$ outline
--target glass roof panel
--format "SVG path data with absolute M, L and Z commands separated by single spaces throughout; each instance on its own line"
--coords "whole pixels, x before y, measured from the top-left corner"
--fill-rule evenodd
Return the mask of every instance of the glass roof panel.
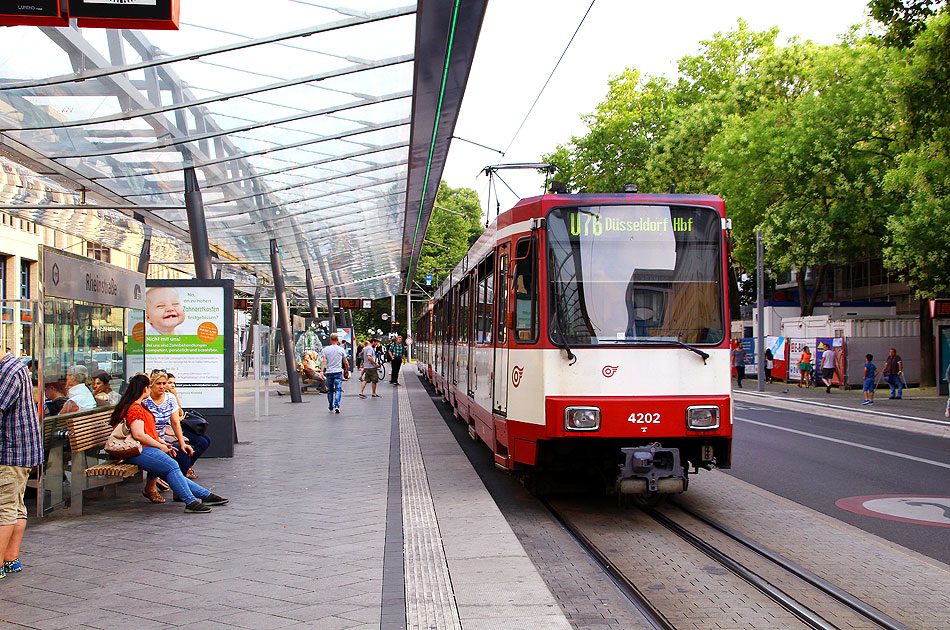
M 451 29 L 461 24 L 473 42 L 484 11 L 484 0 L 463 4 L 474 13 L 453 18 L 452 3 L 427 5 L 417 14 L 415 3 L 407 0 L 335 0 L 332 7 L 317 0 L 271 0 L 265 7 L 245 0 L 204 0 L 183 6 L 180 31 L 137 31 L 104 29 L 12 27 L 0 29 L 0 143 L 65 180 L 87 189 L 101 203 L 147 206 L 140 213 L 169 231 L 169 242 L 188 233 L 184 189 L 185 170 L 193 168 L 201 191 L 212 247 L 238 260 L 268 257 L 271 239 L 278 239 L 288 283 L 303 279 L 308 267 L 317 279 L 329 274 L 335 285 L 349 286 L 365 297 L 380 297 L 397 290 L 406 252 L 404 227 L 412 210 L 407 209 L 412 169 L 424 169 L 419 178 L 438 177 L 442 167 L 421 159 L 437 136 L 447 146 L 474 46 L 456 61 L 444 59 Z M 444 100 L 438 90 L 414 96 L 420 73 L 436 83 L 453 62 L 462 69 L 461 81 L 450 86 L 448 126 L 431 127 Z M 82 233 L 92 232 L 93 209 L 62 215 Z M 134 220 L 129 235 L 104 237 L 133 250 L 143 228 Z M 167 246 L 169 261 L 187 258 L 187 250 Z M 112 223 L 115 232 L 131 212 L 124 209 Z M 420 110 L 425 113 L 418 136 L 412 133 Z M 424 30 L 433 37 L 423 46 L 417 39 Z

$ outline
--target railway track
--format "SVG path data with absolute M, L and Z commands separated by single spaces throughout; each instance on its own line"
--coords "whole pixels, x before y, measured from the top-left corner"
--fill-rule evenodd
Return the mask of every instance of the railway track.
M 906 626 L 850 593 L 691 508 L 674 503 L 662 509 L 649 508 L 626 510 L 581 499 L 562 499 L 544 502 L 554 517 L 566 527 L 576 540 L 587 550 L 653 628 L 708 628 L 717 613 L 732 617 L 738 627 L 800 627 L 828 630 L 847 628 L 907 630 Z M 717 564 L 708 566 L 709 558 Z

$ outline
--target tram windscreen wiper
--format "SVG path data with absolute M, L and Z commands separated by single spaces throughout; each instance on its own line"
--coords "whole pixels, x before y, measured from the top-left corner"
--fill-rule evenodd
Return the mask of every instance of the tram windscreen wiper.
M 569 365 L 573 365 L 576 361 L 576 357 L 573 353 L 562 330 L 562 318 L 560 294 L 557 281 L 552 282 L 552 290 L 554 294 L 554 299 L 555 317 L 557 325 L 556 330 L 561 342 L 559 346 L 566 350 Z
M 674 338 L 637 338 L 629 339 L 617 340 L 620 342 L 638 344 L 645 344 L 666 345 L 670 344 L 678 346 L 688 350 L 700 356 L 703 360 L 705 364 L 710 355 L 700 349 Z M 611 340 L 603 339 L 602 342 Z

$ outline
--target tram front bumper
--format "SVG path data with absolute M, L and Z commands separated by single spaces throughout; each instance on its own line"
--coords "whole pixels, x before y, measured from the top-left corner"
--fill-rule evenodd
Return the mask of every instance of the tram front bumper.
M 687 485 L 686 474 L 680 462 L 679 450 L 674 448 L 663 448 L 658 442 L 647 446 L 624 448 L 620 449 L 624 456 L 624 463 L 616 481 L 616 487 L 619 494 L 676 493 L 685 492 Z

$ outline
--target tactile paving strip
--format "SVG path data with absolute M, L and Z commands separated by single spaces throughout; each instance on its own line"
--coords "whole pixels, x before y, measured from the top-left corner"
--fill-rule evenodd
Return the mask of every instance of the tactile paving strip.
M 449 575 L 447 563 L 419 443 L 413 419 L 407 390 L 399 389 L 399 423 L 404 551 L 407 625 L 409 629 L 461 629 L 460 618 Z

